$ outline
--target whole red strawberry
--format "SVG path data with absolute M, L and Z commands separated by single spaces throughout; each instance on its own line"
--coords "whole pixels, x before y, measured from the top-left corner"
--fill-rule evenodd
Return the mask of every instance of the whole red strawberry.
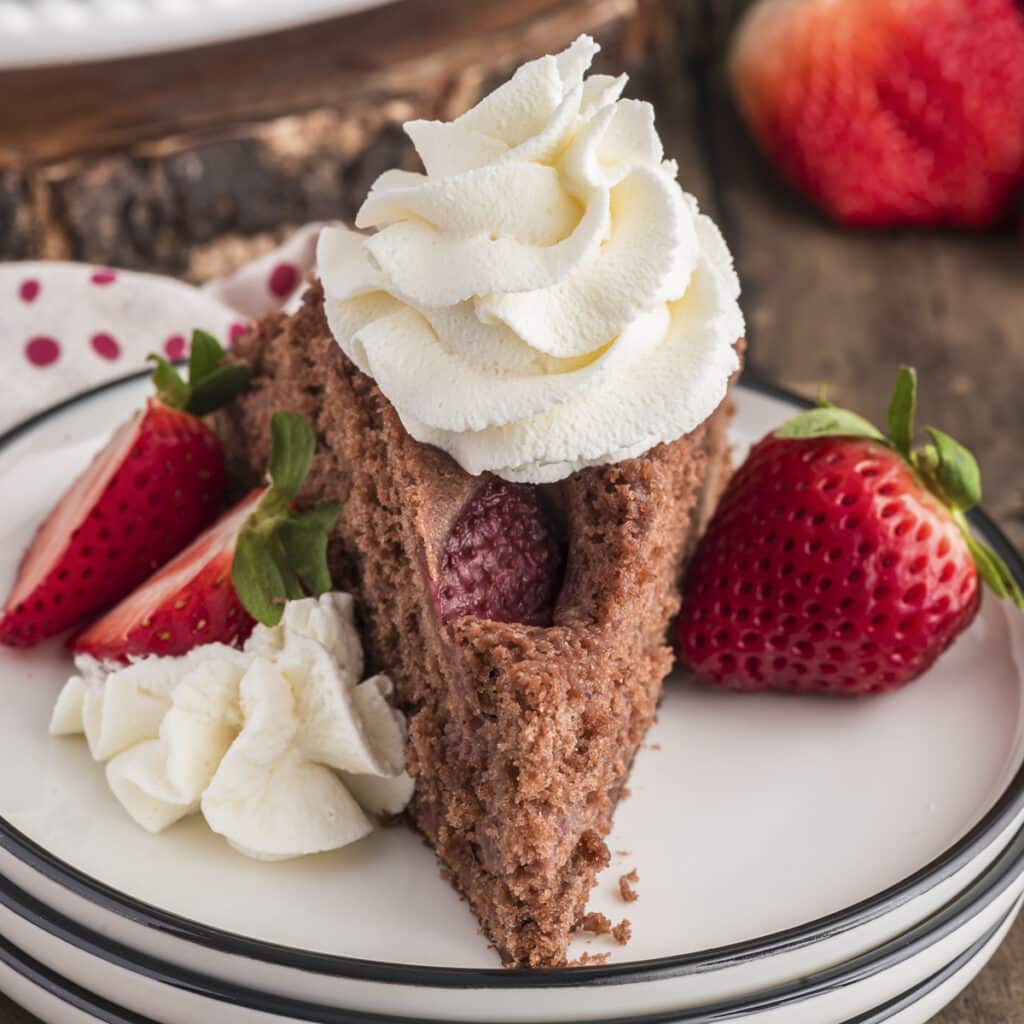
M 716 686 L 747 691 L 782 690 L 854 695 L 892 690 L 924 672 L 971 622 L 979 607 L 980 579 L 1024 609 L 1022 592 L 999 557 L 969 533 L 964 513 L 981 499 L 978 467 L 968 452 L 946 435 L 930 427 L 931 443 L 912 450 L 915 380 L 912 370 L 902 369 L 890 411 L 890 440 L 857 415 L 826 406 L 805 412 L 757 444 L 729 484 L 688 571 L 678 633 L 681 657 L 698 677 Z
M 271 626 L 280 621 L 286 600 L 324 593 L 332 587 L 327 562 L 327 534 L 339 511 L 335 502 L 323 502 L 308 511 L 294 512 L 291 507 L 307 474 L 316 442 L 312 427 L 300 415 L 278 411 L 271 419 L 270 485 L 254 491 L 215 522 L 175 558 L 101 618 L 72 640 L 71 649 L 105 662 L 122 662 L 147 655 L 176 656 L 207 643 L 238 644 L 248 636 L 257 620 Z
M 878 226 L 951 224 L 980 228 L 1002 217 L 1024 178 L 1024 17 L 1019 0 L 761 0 L 748 14 L 736 37 L 731 74 L 738 103 L 763 148 L 789 179 L 845 224 Z
M 454 524 L 447 538 L 439 577 L 434 586 L 435 599 L 442 622 L 469 615 L 500 621 L 541 625 L 549 623 L 563 575 L 564 550 L 533 489 L 493 479 L 471 499 Z
M 38 531 L 20 566 L 18 577 L 0 616 L 0 643 L 27 647 L 77 624 L 116 602 L 188 544 L 220 512 L 225 484 L 224 458 L 218 439 L 198 417 L 239 392 L 248 380 L 244 368 L 218 366 L 224 351 L 212 337 L 198 330 L 193 337 L 189 385 L 161 358 L 154 375 L 159 397 L 149 399 L 143 412 L 119 428 L 81 476 L 75 480 Z

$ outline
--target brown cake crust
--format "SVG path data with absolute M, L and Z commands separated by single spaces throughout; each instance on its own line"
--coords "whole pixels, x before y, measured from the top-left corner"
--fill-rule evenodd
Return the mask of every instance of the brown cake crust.
M 589 890 L 610 857 L 603 841 L 637 749 L 654 718 L 662 681 L 673 663 L 665 629 L 679 606 L 678 581 L 682 565 L 724 481 L 728 455 L 724 435 L 730 412 L 727 402 L 692 434 L 634 460 L 582 471 L 545 490 L 567 526 L 567 573 L 551 627 L 464 618 L 441 627 L 428 588 L 453 520 L 487 477 L 470 477 L 443 452 L 411 440 L 385 396 L 341 352 L 325 325 L 322 291 L 314 284 L 294 317 L 271 314 L 240 342 L 235 357 L 250 365 L 252 389 L 215 420 L 231 465 L 249 479 L 263 472 L 269 450 L 269 416 L 282 408 L 304 414 L 315 426 L 319 444 L 303 497 L 336 499 L 343 508 L 329 548 L 335 584 L 356 594 L 370 667 L 390 673 L 410 728 L 408 762 L 417 786 L 408 814 L 437 852 L 445 873 L 468 900 L 506 963 L 522 966 L 564 965 L 568 940 L 582 917 Z

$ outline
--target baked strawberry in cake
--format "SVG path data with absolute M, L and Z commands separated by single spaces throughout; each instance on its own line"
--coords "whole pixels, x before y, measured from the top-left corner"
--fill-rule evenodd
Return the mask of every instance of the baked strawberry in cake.
M 597 47 L 584 36 L 564 53 L 530 62 L 478 106 L 452 123 L 414 122 L 405 126 L 424 163 L 425 173 L 386 172 L 374 185 L 356 220 L 359 230 L 325 229 L 318 250 L 318 278 L 294 315 L 273 314 L 255 325 L 233 354 L 250 372 L 250 389 L 214 419 L 232 470 L 253 484 L 266 469 L 273 412 L 296 411 L 314 424 L 319 445 L 299 503 L 332 500 L 340 507 L 328 550 L 334 582 L 355 594 L 371 669 L 389 673 L 409 723 L 408 766 L 417 787 L 408 812 L 507 964 L 525 966 L 561 965 L 599 870 L 609 861 L 604 839 L 639 745 L 651 723 L 673 655 L 665 633 L 679 605 L 679 575 L 727 476 L 728 385 L 739 370 L 743 328 L 731 259 L 718 231 L 677 183 L 675 165 L 664 160 L 650 105 L 620 98 L 626 79 L 586 74 Z

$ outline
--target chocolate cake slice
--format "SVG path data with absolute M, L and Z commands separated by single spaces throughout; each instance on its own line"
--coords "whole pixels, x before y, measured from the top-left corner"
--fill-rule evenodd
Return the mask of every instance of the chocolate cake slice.
M 410 726 L 408 764 L 417 786 L 408 814 L 436 851 L 444 872 L 467 899 L 506 963 L 519 966 L 564 965 L 568 942 L 608 854 L 604 841 L 638 747 L 654 718 L 663 680 L 673 662 L 665 631 L 678 605 L 680 571 L 724 481 L 729 400 L 691 434 L 628 461 L 579 471 L 563 481 L 522 492 L 536 499 L 564 544 L 565 569 L 554 605 L 538 613 L 539 625 L 442 614 L 436 588 L 448 534 L 468 504 L 496 478 L 466 474 L 447 454 L 412 440 L 381 390 L 342 353 L 324 319 L 322 289 L 314 285 L 294 315 L 270 314 L 239 343 L 235 356 L 251 368 L 251 389 L 215 422 L 231 462 L 248 479 L 262 475 L 268 454 L 270 414 L 279 409 L 302 413 L 314 424 L 320 440 L 304 498 L 333 498 L 342 504 L 329 552 L 336 583 L 356 594 L 370 667 L 390 674 Z

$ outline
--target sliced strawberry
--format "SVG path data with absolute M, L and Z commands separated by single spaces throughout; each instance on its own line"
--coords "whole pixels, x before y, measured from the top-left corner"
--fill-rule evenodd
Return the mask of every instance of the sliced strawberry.
M 0 641 L 25 647 L 66 629 L 119 599 L 175 554 L 217 515 L 225 484 L 224 458 L 218 440 L 200 420 L 151 399 L 142 415 L 122 426 L 58 503 L 36 535 L 26 555 L 0 621 Z
M 239 600 L 231 582 L 231 569 L 239 534 L 267 490 L 260 487 L 225 514 L 152 577 L 73 641 L 73 651 L 104 661 L 117 661 L 148 655 L 181 655 L 199 643 L 214 642 L 234 643 L 248 636 L 255 622 Z
M 326 562 L 327 534 L 337 515 L 337 506 L 327 501 L 302 514 L 290 510 L 308 471 L 315 441 L 312 429 L 300 415 L 277 412 L 272 419 L 271 486 L 254 490 L 144 584 L 71 642 L 73 651 L 107 662 L 120 662 L 149 655 L 177 656 L 205 643 L 239 644 L 248 636 L 257 620 L 271 626 L 280 620 L 285 600 L 328 591 L 332 585 Z
M 22 563 L 17 580 L 0 617 L 0 643 L 27 647 L 77 624 L 116 602 L 188 544 L 220 511 L 225 484 L 224 460 L 219 440 L 196 415 L 212 409 L 246 385 L 246 371 L 218 365 L 224 350 L 208 335 L 197 331 L 193 340 L 190 384 L 186 384 L 169 364 L 160 359 L 154 377 L 160 397 L 149 400 L 143 413 L 117 429 L 109 442 L 63 496 L 38 531 Z

